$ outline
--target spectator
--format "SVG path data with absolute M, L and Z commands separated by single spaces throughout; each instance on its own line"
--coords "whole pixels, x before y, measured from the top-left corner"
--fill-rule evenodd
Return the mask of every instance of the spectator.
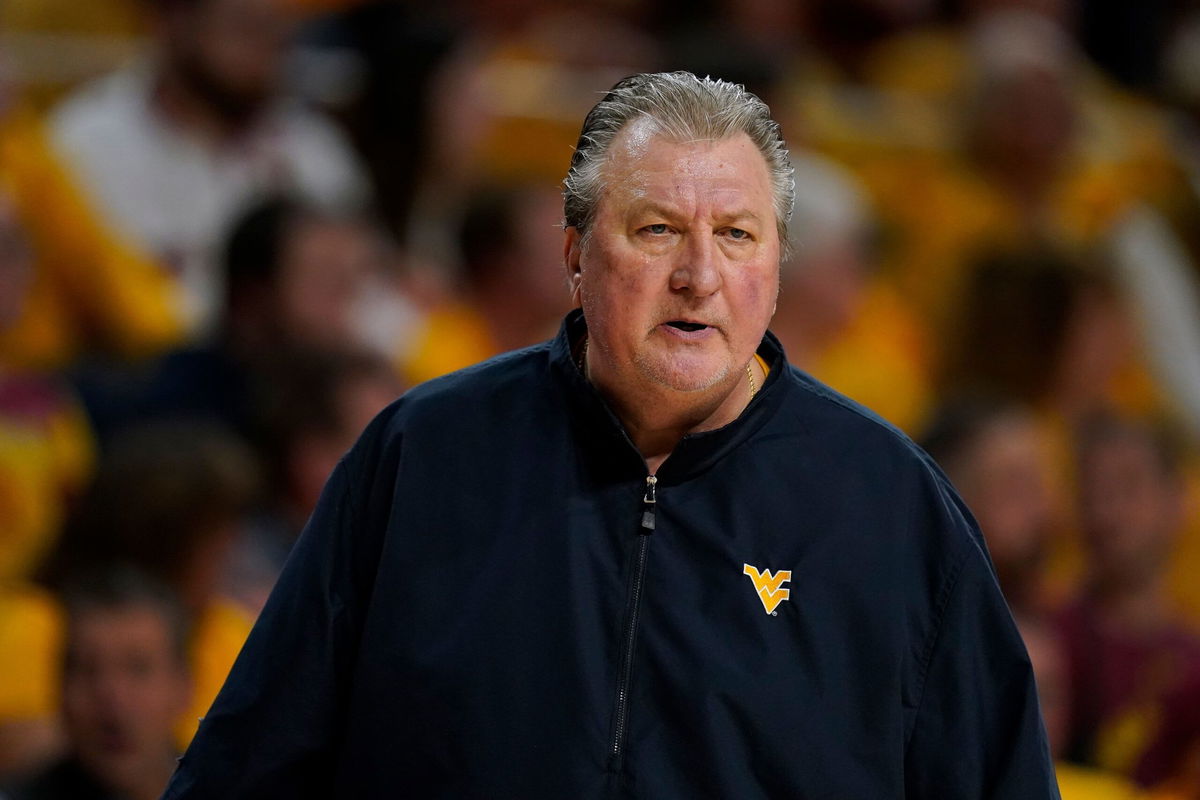
M 67 631 L 62 678 L 62 712 L 69 743 L 68 755 L 11 792 L 12 800 L 154 800 L 161 792 L 173 768 L 177 751 L 171 729 L 188 703 L 191 689 L 188 673 L 186 617 L 180 602 L 170 590 L 132 570 L 111 568 L 73 584 L 66 592 Z
M 1151 800 L 1148 796 L 1138 793 L 1134 785 L 1118 776 L 1062 761 L 1070 718 L 1070 680 L 1065 649 L 1057 631 L 1041 617 L 1018 616 L 1017 620 L 1037 681 L 1039 704 L 1043 715 L 1052 756 L 1056 759 L 1056 775 L 1063 800 Z M 1154 795 L 1155 800 L 1169 800 L 1169 798 Z
M 250 521 L 240 531 L 223 578 L 224 593 L 252 616 L 258 615 L 296 539 L 315 506 L 327 478 L 370 420 L 401 393 L 402 387 L 390 365 L 380 357 L 362 351 L 338 350 L 334 351 L 295 351 L 269 371 L 268 389 L 261 408 L 264 461 L 269 467 L 266 497 Z
M 52 598 L 29 582 L 38 563 L 55 544 L 70 502 L 79 498 L 92 473 L 94 453 L 88 426 L 74 396 L 52 376 L 0 369 L 0 677 L 0 776 L 34 766 L 55 749 L 58 740 L 57 693 L 53 674 L 58 655 L 61 621 Z
M 878 274 L 873 210 L 854 176 L 837 164 L 814 153 L 793 154 L 797 199 L 789 225 L 791 255 L 783 263 L 780 295 L 772 326 L 793 363 L 906 430 L 914 432 L 927 412 L 932 392 L 928 347 L 923 337 L 924 329 L 892 286 Z
M 568 164 L 580 120 L 591 99 L 620 77 L 661 61 L 660 46 L 616 3 L 564 3 L 553 0 L 521 0 L 499 4 L 490 0 L 469 0 L 460 7 L 469 22 L 437 66 L 425 88 L 429 99 L 424 139 L 429 145 L 421 168 L 404 241 L 420 261 L 454 262 L 454 220 L 479 182 L 540 181 L 557 184 Z
M 418 179 L 433 144 L 428 127 L 416 121 L 428 119 L 430 106 L 439 98 L 429 84 L 459 37 L 472 34 L 473 27 L 457 5 L 408 2 L 364 2 L 360 0 L 299 0 L 300 4 L 314 10 L 328 11 L 308 26 L 300 46 L 312 61 L 301 83 L 306 93 L 316 96 L 344 122 L 371 175 L 381 219 L 389 234 L 403 242 Z M 329 70 L 330 64 L 348 66 Z
M 1050 610 L 1044 566 L 1050 536 L 1055 532 L 1054 508 L 1048 478 L 1049 468 L 1034 416 L 1018 404 L 976 399 L 948 403 L 935 413 L 921 444 L 944 469 L 977 518 L 1009 606 L 1019 615 L 1040 616 Z M 1052 743 L 1056 734 L 1048 728 Z
M 181 286 L 192 334 L 209 333 L 221 315 L 218 253 L 232 219 L 249 203 L 268 191 L 292 190 L 315 202 L 341 208 L 362 206 L 367 194 L 364 176 L 341 134 L 322 118 L 288 101 L 281 83 L 281 69 L 293 27 L 282 0 L 158 0 L 154 5 L 155 52 L 146 59 L 80 89 L 53 112 L 51 122 L 55 144 L 118 230 L 160 258 Z
M 44 571 L 51 584 L 61 585 L 101 564 L 130 563 L 171 587 L 180 596 L 192 624 L 190 660 L 196 693 L 190 708 L 176 721 L 179 744 L 186 744 L 225 677 L 253 621 L 218 591 L 223 570 L 240 524 L 257 493 L 258 466 L 249 448 L 218 426 L 189 421 L 148 423 L 128 430 L 112 442 L 89 491 L 80 504 Z
M 1179 724 L 1179 719 L 1197 721 L 1193 709 L 1200 707 L 1200 639 L 1184 625 L 1169 601 L 1164 575 L 1183 521 L 1183 495 L 1178 448 L 1166 432 L 1115 417 L 1093 422 L 1083 433 L 1079 450 L 1080 516 L 1088 560 L 1088 577 L 1079 598 L 1063 612 L 1061 623 L 1068 651 L 1073 693 L 1070 755 L 1076 760 L 1126 774 L 1147 787 L 1165 781 L 1181 768 L 1180 758 L 1200 732 Z M 1190 697 L 1180 696 L 1183 689 L 1191 689 Z
M 1068 34 L 1052 20 L 1036 15 L 1014 11 L 984 15 L 972 29 L 969 55 L 951 75 L 970 77 L 953 95 L 955 119 L 944 147 L 859 161 L 889 231 L 883 267 L 939 337 L 954 339 L 961 331 L 953 324 L 972 266 L 984 252 L 1031 244 L 1069 253 L 1072 259 L 1084 260 L 1105 238 L 1137 197 L 1140 187 L 1127 179 L 1118 156 L 1099 159 L 1084 89 L 1086 69 Z M 910 109 L 920 104 L 896 102 L 887 107 Z
M 942 380 L 943 391 L 963 390 L 1016 399 L 1068 426 L 1086 419 L 1090 414 L 1114 406 L 1138 413 L 1152 411 L 1159 398 L 1137 355 L 1136 338 L 1127 305 L 1103 270 L 1084 267 L 1061 250 L 1035 245 L 1003 248 L 985 254 L 970 268 L 958 315 L 959 337 L 950 343 Z
M 566 287 L 562 277 L 561 194 L 552 184 L 506 183 L 483 188 L 473 194 L 465 209 L 457 234 L 463 264 L 461 290 L 456 300 L 432 311 L 411 341 L 409 350 L 402 358 L 404 374 L 409 383 L 417 383 L 483 360 L 501 352 L 533 344 L 552 335 L 568 305 Z
M 258 440 L 257 406 L 269 372 L 294 351 L 355 348 L 393 353 L 402 337 L 408 308 L 391 284 L 382 241 L 371 226 L 355 218 L 332 215 L 285 197 L 272 197 L 251 209 L 236 223 L 224 253 L 227 314 L 214 341 L 177 350 L 149 368 L 134 369 L 133 374 L 94 370 L 81 374 L 77 382 L 101 441 L 106 441 L 125 426 L 149 419 L 189 416 L 219 421 L 251 441 Z
M 300 201 L 272 197 L 248 211 L 235 227 L 225 251 L 230 319 L 224 329 L 225 346 L 236 356 L 250 365 L 274 361 L 279 347 L 324 350 L 363 349 L 391 358 L 415 321 L 415 313 L 405 295 L 395 262 L 396 252 L 378 227 L 363 217 L 332 214 Z
M 76 398 L 57 377 L 26 367 L 16 366 L 0 355 L 0 498 L 0 581 L 28 578 L 35 564 L 56 535 L 66 500 L 80 489 L 91 471 L 92 437 Z M 39 281 L 25 229 L 14 216 L 0 188 L 0 343 L 26 312 L 29 286 Z
M 173 287 L 149 257 L 105 226 L 53 152 L 43 125 L 24 109 L 6 104 L 4 86 L 0 88 L 0 365 L 12 369 L 48 370 L 68 366 L 83 355 L 98 353 L 132 359 L 155 355 L 176 344 L 182 332 L 182 310 Z

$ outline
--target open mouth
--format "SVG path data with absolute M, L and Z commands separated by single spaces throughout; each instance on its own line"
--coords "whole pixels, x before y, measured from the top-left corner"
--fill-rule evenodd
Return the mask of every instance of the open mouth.
M 702 330 L 709 326 L 698 323 L 675 320 L 665 323 L 668 325 L 683 331 L 692 332 Z

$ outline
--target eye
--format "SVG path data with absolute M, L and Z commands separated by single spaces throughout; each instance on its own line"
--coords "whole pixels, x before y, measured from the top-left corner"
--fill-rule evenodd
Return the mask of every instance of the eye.
M 655 223 L 646 226 L 641 229 L 644 232 L 654 235 L 663 235 L 669 232 L 669 228 L 667 224 L 663 223 Z
M 746 230 L 734 227 L 736 228 L 729 228 L 724 232 L 727 237 L 737 241 L 748 240 L 752 238 L 751 234 Z

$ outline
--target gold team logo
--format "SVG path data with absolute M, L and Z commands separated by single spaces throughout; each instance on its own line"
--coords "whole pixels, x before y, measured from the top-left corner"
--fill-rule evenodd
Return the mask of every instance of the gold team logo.
M 767 614 L 774 615 L 777 607 L 781 602 L 789 598 L 790 590 L 781 586 L 791 581 L 791 570 L 780 570 L 773 574 L 768 570 L 759 571 L 755 566 L 744 564 L 744 574 L 749 576 L 751 580 Z

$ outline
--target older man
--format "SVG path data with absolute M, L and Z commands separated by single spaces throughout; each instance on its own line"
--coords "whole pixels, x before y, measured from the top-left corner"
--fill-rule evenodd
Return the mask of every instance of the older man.
M 775 304 L 780 253 L 792 189 L 787 153 L 766 106 L 737 86 L 674 73 L 636 76 L 620 83 L 589 113 L 566 182 L 566 263 L 577 303 L 555 340 L 419 386 L 379 417 L 339 466 L 232 674 L 169 787 L 166 798 L 372 797 L 521 798 L 1057 798 L 1028 660 L 1002 599 L 977 530 L 944 477 L 912 443 L 877 418 L 790 367 L 767 326 Z

